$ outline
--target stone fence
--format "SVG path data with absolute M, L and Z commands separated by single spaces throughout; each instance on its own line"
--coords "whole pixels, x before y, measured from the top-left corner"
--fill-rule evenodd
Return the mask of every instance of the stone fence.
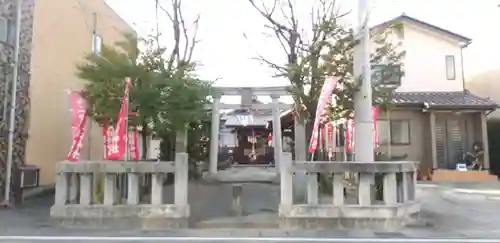
M 281 202 L 279 207 L 280 227 L 285 228 L 385 228 L 398 228 L 408 223 L 420 210 L 420 206 L 415 200 L 418 162 L 396 161 L 354 162 L 333 162 L 329 161 L 299 162 L 292 162 L 290 153 L 284 153 L 280 167 L 281 175 Z M 305 178 L 307 185 L 307 204 L 294 204 L 292 182 L 296 173 L 306 173 Z M 326 204 L 318 194 L 318 172 L 325 176 L 331 184 L 332 191 Z M 349 195 L 351 191 L 346 187 L 345 174 L 354 175 L 356 188 L 353 197 Z M 379 192 L 379 199 L 374 195 Z
M 73 162 L 65 161 L 58 163 L 56 171 L 56 188 L 55 201 L 50 213 L 51 217 L 67 225 L 72 224 L 96 226 L 106 226 L 132 228 L 168 228 L 187 227 L 187 220 L 190 214 L 190 208 L 187 200 L 188 184 L 188 157 L 186 153 L 177 153 L 174 161 L 163 162 L 137 161 L 124 162 L 116 161 L 87 161 Z M 168 173 L 175 173 L 174 190 L 174 204 L 165 204 L 164 199 L 164 183 Z M 93 200 L 95 197 L 93 192 L 94 188 L 102 188 L 103 200 Z M 149 181 L 146 183 L 147 193 L 141 185 L 144 180 Z M 120 178 L 125 178 L 125 185 L 119 185 Z M 146 201 L 141 201 L 142 194 L 146 194 Z M 116 195 L 126 195 L 123 203 L 121 197 Z

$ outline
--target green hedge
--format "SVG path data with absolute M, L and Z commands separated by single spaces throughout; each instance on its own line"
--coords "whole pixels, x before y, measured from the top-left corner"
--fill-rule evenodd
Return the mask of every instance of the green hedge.
M 488 132 L 489 153 L 490 157 L 490 170 L 493 174 L 498 175 L 500 175 L 500 119 L 490 119 L 487 124 Z

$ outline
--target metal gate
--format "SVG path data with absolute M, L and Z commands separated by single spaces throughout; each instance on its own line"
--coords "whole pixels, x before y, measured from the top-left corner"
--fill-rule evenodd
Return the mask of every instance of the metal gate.
M 456 162 L 462 161 L 464 152 L 465 134 L 465 120 L 458 116 L 455 117 L 436 117 L 436 147 L 438 166 L 439 169 L 456 169 Z

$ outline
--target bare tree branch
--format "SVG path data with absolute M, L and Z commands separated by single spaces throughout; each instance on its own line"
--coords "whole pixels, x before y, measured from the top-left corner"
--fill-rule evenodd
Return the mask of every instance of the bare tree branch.
M 199 27 L 199 25 L 200 15 L 197 15 L 197 16 L 194 22 L 193 21 L 194 30 L 193 35 L 191 39 L 191 45 L 186 61 L 190 63 L 192 61 L 192 57 L 196 44 L 199 43 L 199 40 L 197 40 L 197 35 Z
M 256 60 L 264 64 L 265 64 L 279 72 L 275 75 L 278 76 L 285 74 L 287 72 L 287 68 L 286 67 L 272 62 L 264 58 L 263 56 L 259 55 L 257 56 L 259 57 L 255 57 L 251 59 Z
M 189 44 L 190 44 L 189 40 L 188 32 L 182 11 L 179 11 L 180 27 L 182 28 L 182 32 L 184 37 L 184 51 L 182 57 L 178 61 L 186 59 L 189 48 Z M 179 7 L 178 5 L 179 10 L 182 6 L 181 5 L 181 0 L 177 0 L 179 1 Z
M 173 20 L 174 22 L 173 17 L 169 12 L 170 11 L 167 11 L 160 3 L 159 5 L 159 0 L 156 0 L 156 3 L 161 10 L 165 13 L 166 13 L 166 14 L 173 23 Z
M 268 11 L 266 7 L 258 7 L 254 0 L 248 0 L 257 11 L 267 22 L 265 29 L 271 30 L 283 50 L 286 59 L 283 63 L 273 62 L 261 56 L 254 58 L 279 73 L 288 78 L 291 85 L 290 90 L 293 98 L 297 105 L 297 110 L 300 116 L 305 115 L 309 117 L 314 117 L 319 94 L 326 76 L 334 76 L 338 78 L 338 86 L 342 88 L 335 91 L 339 108 L 334 113 L 344 116 L 352 110 L 353 95 L 358 88 L 357 78 L 353 74 L 353 49 L 359 42 L 355 40 L 353 30 L 343 25 L 341 19 L 350 13 L 340 13 L 335 0 L 316 0 L 311 10 L 311 22 L 310 29 L 299 29 L 300 24 L 297 14 L 297 9 L 292 0 L 283 1 L 275 0 L 272 11 Z M 372 56 L 372 63 L 398 63 L 403 54 L 387 41 L 388 39 L 387 31 L 383 30 L 379 33 L 372 32 L 373 40 L 376 46 L 375 52 Z M 277 7 L 284 17 L 284 21 L 273 14 Z M 379 97 L 387 97 L 379 93 Z
M 175 70 L 177 75 L 183 75 L 192 65 L 192 58 L 195 47 L 199 42 L 197 39 L 197 32 L 198 32 L 200 16 L 197 15 L 191 27 L 188 26 L 182 10 L 182 0 L 171 0 L 171 11 L 165 9 L 162 5 L 158 3 L 158 8 L 165 12 L 171 22 L 173 33 L 173 39 L 174 45 L 171 50 L 166 64 L 168 73 L 170 73 Z M 193 30 L 189 31 L 192 26 Z

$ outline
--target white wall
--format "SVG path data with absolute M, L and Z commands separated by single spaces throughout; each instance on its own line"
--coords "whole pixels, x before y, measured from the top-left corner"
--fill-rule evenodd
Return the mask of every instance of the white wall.
M 403 24 L 404 28 L 404 33 L 403 48 L 406 52 L 404 60 L 404 68 L 405 74 L 400 87 L 396 90 L 400 92 L 425 91 L 463 91 L 463 82 L 461 58 L 461 52 L 460 43 L 452 38 L 405 21 Z M 455 55 L 455 80 L 447 80 L 446 74 L 445 55 Z

